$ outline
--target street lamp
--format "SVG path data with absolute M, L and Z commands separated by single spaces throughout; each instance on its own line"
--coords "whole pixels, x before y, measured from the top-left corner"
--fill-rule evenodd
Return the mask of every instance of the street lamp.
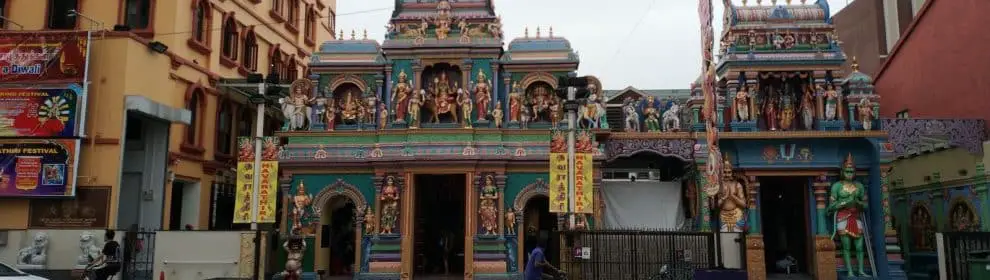
M 558 97 L 565 100 L 563 108 L 566 112 L 567 122 L 567 147 L 568 169 L 568 193 L 569 203 L 568 208 L 569 218 L 568 229 L 574 229 L 576 220 L 575 214 L 576 210 L 576 188 L 575 147 L 575 143 L 577 124 L 577 113 L 581 102 L 585 102 L 590 93 L 587 88 L 589 83 L 587 77 L 576 77 L 576 74 L 571 73 L 566 77 L 560 77 L 558 80 L 558 88 L 556 94 Z
M 278 74 L 275 69 L 274 65 L 271 66 L 268 76 L 263 78 L 262 74 L 258 73 L 252 73 L 247 76 L 247 83 L 258 83 L 258 94 L 251 94 L 248 98 L 249 102 L 257 105 L 254 138 L 254 146 L 253 181 L 251 204 L 251 230 L 257 231 L 259 218 L 259 192 L 261 164 L 263 130 L 264 126 L 265 108 L 267 103 L 273 103 L 281 97 L 281 88 L 278 84 Z

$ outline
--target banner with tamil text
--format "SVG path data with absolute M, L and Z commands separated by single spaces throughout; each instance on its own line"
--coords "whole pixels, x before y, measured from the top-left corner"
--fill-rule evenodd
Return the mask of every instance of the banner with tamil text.
M 258 223 L 274 223 L 277 198 L 278 172 L 278 153 L 279 139 L 275 137 L 263 137 L 262 141 L 261 166 L 257 173 L 259 177 L 258 196 Z M 254 143 L 250 137 L 238 137 L 238 149 L 237 178 L 236 183 L 237 189 L 234 208 L 234 223 L 252 223 L 252 201 L 254 197 L 254 178 L 256 170 L 254 165 L 255 155 Z
M 593 158 L 595 147 L 594 135 L 591 131 L 585 130 L 577 132 L 575 143 L 575 213 L 593 214 L 594 210 L 593 165 L 594 167 Z
M 551 153 L 550 157 L 549 188 L 550 212 L 555 213 L 566 213 L 568 210 L 568 168 L 567 153 Z

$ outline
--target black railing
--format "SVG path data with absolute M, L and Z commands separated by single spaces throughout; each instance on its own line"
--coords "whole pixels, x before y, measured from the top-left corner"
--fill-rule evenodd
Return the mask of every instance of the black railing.
M 156 278 L 153 274 L 154 266 L 155 242 L 156 232 L 133 231 L 129 231 L 124 234 L 122 253 L 123 252 L 122 270 L 121 272 L 122 280 L 152 280 Z
M 945 232 L 940 235 L 944 245 L 939 249 L 939 258 L 944 259 L 947 280 L 966 280 L 971 279 L 969 273 L 969 264 L 968 260 L 971 259 L 970 253 L 990 250 L 990 232 Z
M 716 260 L 716 234 L 711 232 L 690 232 L 670 230 L 592 230 L 567 233 L 562 233 L 561 240 L 568 240 L 568 234 L 573 242 L 572 248 L 590 248 L 590 253 L 582 257 L 578 256 L 578 250 L 573 249 L 566 255 L 561 257 L 561 267 L 568 275 L 568 279 L 596 279 L 625 280 L 664 279 L 693 279 L 694 269 L 713 269 L 719 266 Z M 660 277 L 666 271 L 667 277 Z

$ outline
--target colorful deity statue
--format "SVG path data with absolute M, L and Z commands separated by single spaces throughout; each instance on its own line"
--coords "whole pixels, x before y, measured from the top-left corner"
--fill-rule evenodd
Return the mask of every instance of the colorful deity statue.
M 309 92 L 312 88 L 312 81 L 305 79 L 299 79 L 292 83 L 290 87 L 290 97 L 282 105 L 283 112 L 286 116 L 289 122 L 289 130 L 306 130 L 310 126 L 312 109 L 310 106 L 316 99 L 309 97 Z
M 858 104 L 857 108 L 859 120 L 862 124 L 863 129 L 868 131 L 872 129 L 872 123 L 875 117 L 873 107 L 871 102 L 866 98 L 862 98 Z
M 489 113 L 489 105 L 492 99 L 491 92 L 491 84 L 487 78 L 483 70 L 479 70 L 476 77 L 477 83 L 475 86 L 475 105 L 477 112 L 476 120 L 480 120 L 487 119 Z
M 388 116 L 389 116 L 387 108 L 385 102 L 379 102 L 377 108 L 378 106 L 378 129 L 380 130 L 384 130 L 388 122 Z
M 778 110 L 779 100 L 774 96 L 769 96 L 765 101 L 763 105 L 764 120 L 767 126 L 768 130 L 775 131 L 778 129 L 778 125 L 779 117 Z
M 325 106 L 323 114 L 323 120 L 326 127 L 325 128 L 326 131 L 333 131 L 335 128 L 337 116 L 338 109 L 337 108 L 336 103 L 333 99 L 329 99 L 327 104 Z
M 809 86 L 804 92 L 801 99 L 801 115 L 804 127 L 804 129 L 808 130 L 812 130 L 815 116 L 815 106 L 813 94 L 813 88 Z
M 624 130 L 627 132 L 636 132 L 640 131 L 640 116 L 636 108 L 638 101 L 628 98 L 623 101 L 624 123 Z
M 380 234 L 392 234 L 396 226 L 398 220 L 399 210 L 399 188 L 396 183 L 394 176 L 387 176 L 385 179 L 385 183 L 381 191 L 382 215 L 381 213 Z
M 340 105 L 341 119 L 344 124 L 359 124 L 360 118 L 362 114 L 362 107 L 360 103 L 360 98 L 355 98 L 356 93 L 352 92 L 345 93 L 345 99 Z
M 504 114 L 501 101 L 496 101 L 495 106 L 495 107 L 492 112 L 492 117 L 494 122 L 495 128 L 502 128 L 503 118 L 504 118 Z
M 509 123 L 521 121 L 521 115 L 523 107 L 525 107 L 523 104 L 524 99 L 523 94 L 518 82 L 513 82 L 512 90 L 509 94 Z
M 306 249 L 306 243 L 303 237 L 298 234 L 291 234 L 283 244 L 283 248 L 287 251 L 287 260 L 285 265 L 285 269 L 282 273 L 282 279 L 289 280 L 298 280 L 302 279 L 302 269 L 304 253 Z
M 491 235 L 497 234 L 498 226 L 498 210 L 496 206 L 498 201 L 498 190 L 495 184 L 494 176 L 489 174 L 485 176 L 483 185 L 481 189 L 479 212 L 481 219 L 481 223 L 484 230 L 484 234 Z
M 864 269 L 864 240 L 867 229 L 863 218 L 868 207 L 865 195 L 866 188 L 860 183 L 854 180 L 856 170 L 852 155 L 848 154 L 841 171 L 841 180 L 835 183 L 831 187 L 827 211 L 834 214 L 833 218 L 835 226 L 832 236 L 839 235 L 842 246 L 843 260 L 847 265 L 849 277 L 853 277 L 857 272 L 860 276 L 866 276 Z M 850 254 L 855 251 L 858 264 L 853 264 L 850 259 Z
M 371 207 L 367 207 L 364 214 L 364 226 L 365 234 L 371 234 L 375 233 L 375 217 L 374 212 Z
M 418 128 L 421 122 L 421 118 L 420 109 L 423 104 L 423 100 L 425 97 L 425 90 L 421 89 L 417 92 L 414 92 L 411 96 L 409 100 L 409 111 L 410 121 L 409 128 Z
M 674 132 L 679 131 L 680 127 L 680 114 L 681 108 L 675 99 L 671 99 L 667 105 L 667 109 L 663 112 L 662 116 L 663 131 L 668 132 Z
M 553 98 L 550 102 L 548 110 L 549 110 L 549 116 L 552 127 L 559 127 L 559 123 L 563 118 L 563 113 L 561 101 L 559 99 Z
M 516 216 L 515 209 L 510 207 L 505 213 L 505 234 L 516 234 L 515 223 L 516 225 Z
M 741 85 L 738 89 L 733 102 L 734 106 L 733 108 L 735 112 L 734 116 L 736 122 L 747 122 L 751 120 L 750 115 L 749 108 L 750 96 L 746 85 Z
M 747 206 L 744 191 L 745 193 L 745 187 L 734 178 L 732 166 L 728 156 L 725 155 L 722 168 L 721 191 L 719 192 L 718 203 L 720 210 L 721 232 L 741 232 L 745 224 L 744 215 L 744 210 Z
M 293 198 L 294 206 L 292 211 L 293 215 L 293 225 L 292 229 L 295 231 L 301 230 L 304 226 L 308 217 L 307 211 L 312 203 L 312 196 L 308 194 L 305 188 L 304 181 L 301 179 L 297 187 L 297 193 Z
M 828 84 L 824 93 L 825 97 L 825 107 L 824 105 L 825 120 L 830 121 L 835 121 L 838 117 L 838 111 L 839 95 L 835 88 L 835 86 L 831 84 Z
M 472 115 L 473 106 L 470 94 L 462 89 L 458 88 L 457 91 L 457 98 L 456 102 L 460 105 L 460 111 L 461 109 L 463 128 L 471 128 L 472 124 L 471 113 Z
M 398 77 L 398 80 L 394 86 L 393 91 L 390 98 L 392 106 L 392 114 L 397 122 L 405 122 L 406 115 L 408 107 L 408 100 L 413 91 L 412 86 L 407 81 L 407 75 L 404 70 L 401 70 Z
M 782 130 L 792 130 L 793 122 L 795 118 L 796 113 L 794 108 L 794 104 L 791 99 L 788 95 L 784 95 L 781 99 L 779 121 L 779 128 Z
M 641 110 L 644 118 L 645 118 L 645 123 L 648 131 L 653 132 L 657 132 L 661 131 L 659 103 L 656 101 L 656 97 L 652 96 L 648 96 Z

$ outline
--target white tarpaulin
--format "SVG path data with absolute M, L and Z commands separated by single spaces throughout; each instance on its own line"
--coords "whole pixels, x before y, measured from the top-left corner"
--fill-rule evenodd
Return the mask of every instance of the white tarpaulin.
M 666 182 L 650 181 L 643 180 L 635 182 L 623 181 L 606 181 L 602 189 L 606 207 L 604 221 L 604 226 L 609 229 L 653 228 L 672 229 L 679 229 L 685 222 L 681 196 L 681 181 Z

